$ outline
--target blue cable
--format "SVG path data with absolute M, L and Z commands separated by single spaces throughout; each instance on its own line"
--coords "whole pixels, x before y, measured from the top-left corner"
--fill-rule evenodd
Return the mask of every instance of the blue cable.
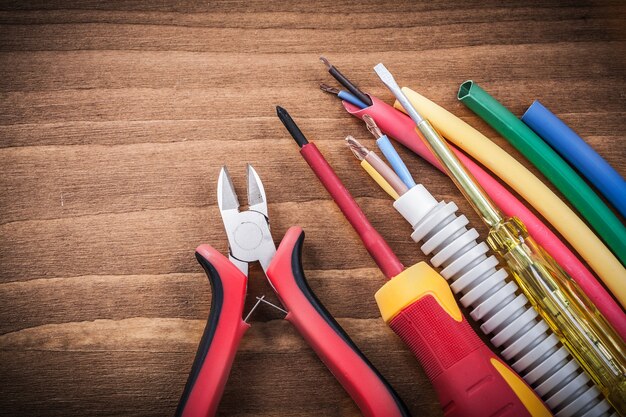
M 410 189 L 416 185 L 408 169 L 387 136 L 384 135 L 376 140 L 376 144 L 396 173 L 401 179 L 406 186 Z
M 590 181 L 613 205 L 626 218 L 626 182 L 623 177 L 606 162 L 602 157 L 568 126 L 539 102 L 535 101 L 520 119 L 526 124 L 566 160 Z
M 403 182 L 409 189 L 416 185 L 408 169 L 386 135 L 384 135 L 376 140 L 377 145 L 393 169 Z M 362 109 L 369 107 L 367 105 L 355 96 L 348 92 L 341 89 L 337 95 L 341 99 L 346 101 Z
M 348 92 L 343 90 L 340 90 L 337 96 L 341 99 L 346 101 L 362 109 L 368 107 L 367 105 L 355 96 Z
M 393 169 L 403 182 L 409 189 L 416 185 L 408 169 L 395 149 L 386 135 L 384 135 L 376 140 L 377 145 Z M 362 109 L 369 107 L 355 96 L 348 92 L 343 90 L 342 90 L 336 95 L 341 99 L 346 101 Z

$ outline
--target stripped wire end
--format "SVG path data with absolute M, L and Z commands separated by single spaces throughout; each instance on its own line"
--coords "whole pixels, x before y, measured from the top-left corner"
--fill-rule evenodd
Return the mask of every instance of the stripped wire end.
M 361 161 L 365 159 L 369 152 L 369 150 L 359 143 L 353 136 L 348 136 L 345 138 L 346 144 L 353 153 L 357 159 Z
M 320 83 L 319 86 L 320 89 L 325 92 L 328 93 L 335 95 L 338 95 L 340 91 L 336 88 L 324 83 Z
M 377 139 L 383 136 L 381 129 L 379 128 L 374 120 L 371 116 L 366 114 L 367 115 L 364 115 L 362 119 L 365 123 L 368 130 Z
M 334 66 L 323 56 L 319 59 L 326 67 L 329 73 L 342 85 L 355 97 L 359 100 L 358 104 L 353 102 L 351 103 L 361 108 L 364 108 L 372 105 L 372 101 L 370 97 L 364 93 L 353 83 L 349 80 Z
M 330 63 L 325 57 L 321 56 L 320 59 L 320 60 L 327 68 L 329 70 L 333 67 Z
M 395 200 L 408 191 L 408 188 L 394 172 L 391 168 L 386 165 L 375 153 L 369 150 L 358 142 L 354 137 L 349 136 L 345 139 L 347 145 L 353 153 L 357 159 L 361 161 L 361 166 L 380 187 L 390 196 Z

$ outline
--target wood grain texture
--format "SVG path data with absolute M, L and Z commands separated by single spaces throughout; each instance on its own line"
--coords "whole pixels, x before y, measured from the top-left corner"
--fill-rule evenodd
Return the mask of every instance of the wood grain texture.
M 384 194 L 364 176 L 340 139 L 349 133 L 372 145 L 366 129 L 344 112 L 337 101 L 316 89 L 319 81 L 332 82 L 317 58 L 323 53 L 364 89 L 390 102 L 391 96 L 370 69 L 382 60 L 399 79 L 463 118 L 523 161 L 519 154 L 455 100 L 457 86 L 472 77 L 518 115 L 537 97 L 573 127 L 620 172 L 625 173 L 626 59 L 626 6 L 621 2 L 513 1 L 504 6 L 498 1 L 293 1 L 289 2 L 237 1 L 187 3 L 168 1 L 0 2 L 0 341 L 0 415 L 171 416 L 182 391 L 210 306 L 210 288 L 192 253 L 198 244 L 207 242 L 226 253 L 227 243 L 216 205 L 215 186 L 220 166 L 227 163 L 239 190 L 244 190 L 245 163 L 252 163 L 264 181 L 276 241 L 294 224 L 306 229 L 303 263 L 312 288 L 357 344 L 397 390 L 415 416 L 441 416 L 434 393 L 418 364 L 380 318 L 372 295 L 384 281 L 354 233 L 300 156 L 275 114 L 276 103 L 288 109 L 311 140 L 315 140 L 380 231 L 406 265 L 425 259 L 409 237 L 410 227 L 394 212 Z M 252 317 L 252 327 L 243 340 L 220 407 L 221 416 L 359 416 L 355 405 L 292 327 L 274 310 L 261 308 Z M 485 231 L 451 183 L 439 173 L 402 149 L 412 173 L 438 198 L 453 199 L 483 235 Z M 264 294 L 276 301 L 259 268 L 251 269 L 249 294 Z

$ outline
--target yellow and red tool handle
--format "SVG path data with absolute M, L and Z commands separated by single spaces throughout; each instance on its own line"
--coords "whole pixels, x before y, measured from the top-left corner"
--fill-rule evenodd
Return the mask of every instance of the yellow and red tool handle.
M 266 273 L 268 278 L 288 313 L 285 319 L 292 323 L 349 394 L 366 417 L 404 417 L 410 416 L 404 404 L 382 376 L 359 350 L 310 289 L 303 272 L 300 259 L 304 235 L 300 227 L 291 227 L 285 235 Z M 213 288 L 213 297 L 210 316 L 191 371 L 176 413 L 177 416 L 192 417 L 206 417 L 214 415 L 222 395 L 240 339 L 249 326 L 242 318 L 247 279 L 229 260 L 208 245 L 201 245 L 196 252 L 196 257 L 205 270 Z
M 420 262 L 392 279 L 376 293 L 376 299 L 385 321 L 412 351 L 423 367 L 437 393 L 446 417 L 533 416 L 551 416 L 550 412 L 541 400 L 523 380 L 491 351 L 468 324 L 459 308 L 445 279 L 424 262 Z

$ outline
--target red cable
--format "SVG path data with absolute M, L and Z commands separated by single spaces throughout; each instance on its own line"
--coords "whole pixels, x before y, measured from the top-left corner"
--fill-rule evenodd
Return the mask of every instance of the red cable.
M 317 176 L 360 237 L 365 247 L 385 276 L 390 279 L 401 273 L 404 269 L 403 265 L 381 235 L 376 230 L 370 223 L 364 213 L 316 146 L 312 143 L 307 143 L 301 147 L 301 154 Z

